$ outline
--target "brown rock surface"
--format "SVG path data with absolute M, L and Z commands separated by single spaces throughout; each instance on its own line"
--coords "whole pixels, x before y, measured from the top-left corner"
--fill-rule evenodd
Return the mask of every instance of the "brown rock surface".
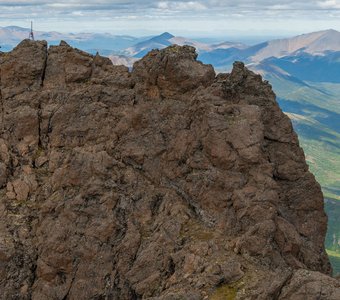
M 0 103 L 1 107 L 0 170 L 0 299 L 226 299 L 339 299 L 339 282 L 329 277 L 330 265 L 323 245 L 327 223 L 320 187 L 308 170 L 303 153 L 289 120 L 278 107 L 270 85 L 237 62 L 231 74 L 215 74 L 213 68 L 197 61 L 193 47 L 172 46 L 162 51 L 155 50 L 136 63 L 132 72 L 122 66 L 113 66 L 109 59 L 91 55 L 72 48 L 65 43 L 48 48 L 46 43 L 25 40 L 12 52 L 0 55 Z

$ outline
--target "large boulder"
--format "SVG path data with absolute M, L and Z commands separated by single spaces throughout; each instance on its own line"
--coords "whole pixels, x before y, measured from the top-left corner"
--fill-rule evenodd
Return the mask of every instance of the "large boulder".
M 304 155 L 290 121 L 280 110 L 270 85 L 238 62 L 231 73 L 216 75 L 212 67 L 198 62 L 193 48 L 175 46 L 151 52 L 135 64 L 131 72 L 124 66 L 113 66 L 109 59 L 74 49 L 64 42 L 48 49 L 45 42 L 23 41 L 14 51 L 0 55 L 0 102 L 1 106 L 0 167 L 0 299 L 294 299 L 337 299 L 339 294 L 339 282 L 330 277 L 331 269 L 324 245 L 327 222 L 320 186 L 308 169 Z

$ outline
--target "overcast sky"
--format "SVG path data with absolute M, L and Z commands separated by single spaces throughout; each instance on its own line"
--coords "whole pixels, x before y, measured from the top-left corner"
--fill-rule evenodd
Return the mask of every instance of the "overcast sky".
M 283 1 L 263 0 L 209 0 L 187 1 L 183 0 L 167 1 L 143 0 L 136 1 L 130 0 L 40 0 L 35 1 L 25 0 L 0 0 L 0 26 L 16 25 L 25 27 L 29 27 L 29 21 L 33 19 L 36 30 L 69 32 L 92 31 L 139 35 L 159 33 L 164 31 L 168 31 L 176 34 L 201 36 L 242 35 L 281 35 L 308 32 L 332 28 L 340 31 L 340 0 L 287 0 Z

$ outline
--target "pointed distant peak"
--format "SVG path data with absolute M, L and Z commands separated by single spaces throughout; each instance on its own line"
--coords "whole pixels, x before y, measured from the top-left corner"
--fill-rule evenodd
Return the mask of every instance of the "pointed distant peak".
M 159 38 L 167 39 L 167 40 L 175 37 L 173 36 L 175 35 L 173 35 L 168 32 L 166 32 L 162 33 L 160 36 L 159 34 Z
M 155 36 L 154 37 L 150 39 L 150 41 L 160 43 L 169 42 L 170 39 L 174 38 L 174 35 L 171 34 L 167 32 L 162 33 L 161 35 Z
M 340 32 L 336 30 L 332 29 L 325 29 L 327 30 L 323 30 L 315 32 L 313 32 L 305 35 L 329 35 L 340 34 Z
M 328 30 L 324 30 L 324 32 L 331 33 L 340 33 L 340 32 L 334 29 L 326 29 Z
M 328 35 L 332 35 L 336 34 L 336 35 L 340 34 L 340 32 L 336 30 L 332 29 L 327 29 L 325 30 L 324 30 L 308 33 L 301 35 L 304 36 L 318 35 L 321 36 Z

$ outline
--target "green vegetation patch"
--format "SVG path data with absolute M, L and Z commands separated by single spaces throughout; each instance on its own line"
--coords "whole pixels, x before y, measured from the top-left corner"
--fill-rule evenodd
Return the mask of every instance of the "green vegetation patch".
M 214 291 L 214 292 L 209 298 L 209 300 L 233 300 L 235 299 L 237 294 L 237 288 L 229 285 L 223 285 L 219 287 Z
M 209 230 L 205 228 L 199 223 L 193 220 L 190 220 L 182 226 L 180 233 L 180 237 L 182 238 L 187 237 L 185 238 L 190 238 L 193 240 L 204 241 L 208 241 L 214 239 L 217 232 Z
M 340 253 L 330 250 L 327 249 L 327 253 L 329 257 L 331 264 L 333 268 L 333 276 L 336 276 L 340 274 Z

